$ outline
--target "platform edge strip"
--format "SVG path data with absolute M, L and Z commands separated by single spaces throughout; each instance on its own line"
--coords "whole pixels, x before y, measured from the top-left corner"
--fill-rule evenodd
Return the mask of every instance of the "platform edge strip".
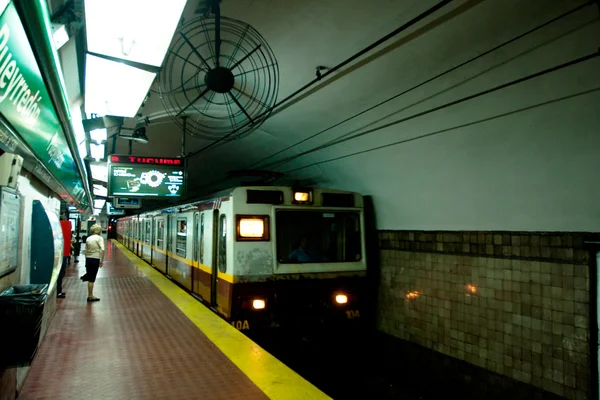
M 236 329 L 209 310 L 201 303 L 138 257 L 119 242 L 113 239 L 112 241 L 117 247 L 165 296 L 169 298 L 182 313 L 199 329 L 266 395 L 272 399 L 331 399 L 328 396 L 248 338 Z

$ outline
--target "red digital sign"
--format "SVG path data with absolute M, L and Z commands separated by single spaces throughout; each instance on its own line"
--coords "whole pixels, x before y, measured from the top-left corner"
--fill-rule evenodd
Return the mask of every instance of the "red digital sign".
M 157 165 L 183 165 L 183 159 L 179 158 L 150 157 L 145 157 L 122 155 L 111 155 L 109 160 L 113 163 L 126 164 L 134 164 Z

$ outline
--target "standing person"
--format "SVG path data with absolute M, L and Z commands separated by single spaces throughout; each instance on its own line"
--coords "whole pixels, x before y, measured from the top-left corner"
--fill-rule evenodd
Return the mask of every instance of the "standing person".
M 64 244 L 62 264 L 57 281 L 57 298 L 65 298 L 66 294 L 63 290 L 62 285 L 70 255 L 71 251 L 71 223 L 67 218 L 63 217 L 60 221 L 61 228 L 63 236 L 63 240 Z
M 93 302 L 101 300 L 94 296 L 93 293 L 94 283 L 99 269 L 103 266 L 105 251 L 104 241 L 100 234 L 103 228 L 98 224 L 94 224 L 90 229 L 91 234 L 86 240 L 85 256 L 86 258 L 86 274 L 81 277 L 80 280 L 88 282 L 88 293 L 87 302 Z
M 79 262 L 78 258 L 80 254 L 81 248 L 81 237 L 78 235 L 77 235 L 73 244 L 73 251 L 74 263 L 78 263 Z

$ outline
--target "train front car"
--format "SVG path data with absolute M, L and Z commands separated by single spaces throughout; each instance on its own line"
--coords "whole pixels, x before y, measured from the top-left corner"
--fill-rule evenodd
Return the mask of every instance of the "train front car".
M 311 329 L 318 327 L 358 328 L 364 318 L 366 289 L 366 260 L 363 198 L 360 194 L 324 189 L 294 189 L 287 187 L 266 187 L 262 188 L 235 188 L 232 195 L 235 230 L 232 236 L 234 243 L 233 265 L 234 281 L 232 288 L 230 323 L 239 329 L 252 331 L 276 327 L 304 328 Z

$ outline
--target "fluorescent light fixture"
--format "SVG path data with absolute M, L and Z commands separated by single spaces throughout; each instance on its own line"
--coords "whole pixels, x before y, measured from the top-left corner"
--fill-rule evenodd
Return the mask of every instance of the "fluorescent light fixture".
M 85 131 L 83 127 L 83 121 L 82 117 L 81 112 L 78 108 L 71 108 L 70 112 L 72 120 L 72 124 L 76 143 L 78 148 L 79 155 L 82 160 L 87 156 L 87 144 Z
M 102 209 L 98 209 L 94 208 L 94 214 L 92 215 L 99 216 L 102 211 Z
M 86 59 L 85 100 L 85 114 L 110 115 L 124 117 L 135 117 L 155 78 L 156 74 L 126 65 L 126 64 L 108 60 L 87 54 Z
M 97 161 L 101 160 L 105 158 L 105 145 L 103 144 L 90 144 L 90 149 L 91 157 L 95 159 Z
M 105 129 L 97 129 L 93 130 L 89 133 L 90 135 L 91 140 L 95 141 L 97 144 L 101 144 L 107 141 L 107 129 L 103 128 Z
M 94 208 L 102 210 L 106 202 L 106 200 L 99 199 L 95 199 L 94 202 Z
M 53 32 L 53 39 L 56 49 L 56 50 L 60 49 L 63 45 L 67 43 L 69 39 L 69 35 L 64 24 L 59 25 L 53 24 L 52 28 Z
M 107 164 L 90 164 L 91 173 L 94 180 L 97 180 L 103 182 L 108 182 L 108 168 Z
M 93 191 L 94 195 L 105 197 L 107 196 L 107 188 L 99 184 L 94 184 L 93 187 Z
M 149 65 L 160 67 L 162 63 L 180 19 L 187 0 L 172 0 L 168 1 L 160 0 L 85 0 L 85 10 L 87 41 L 87 48 L 91 52 Z

